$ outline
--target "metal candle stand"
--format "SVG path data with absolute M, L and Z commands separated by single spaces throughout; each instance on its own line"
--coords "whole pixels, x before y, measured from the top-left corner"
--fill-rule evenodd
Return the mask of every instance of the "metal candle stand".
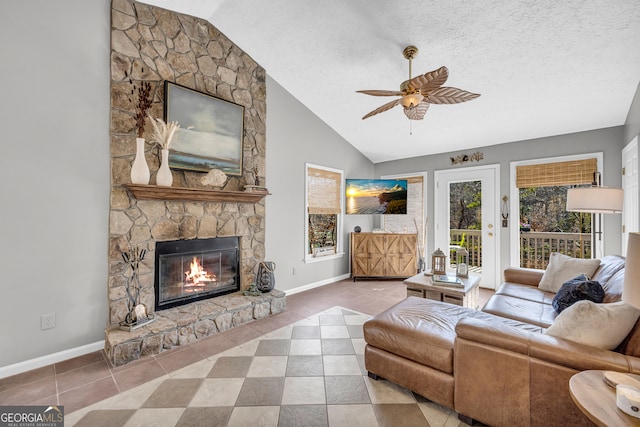
M 126 252 L 122 252 L 123 261 L 131 268 L 132 272 L 130 277 L 125 286 L 127 297 L 127 307 L 129 311 L 126 315 L 124 320 L 119 323 L 120 329 L 130 331 L 141 327 L 152 322 L 155 315 L 148 313 L 146 305 L 140 303 L 140 292 L 139 269 L 139 264 L 143 261 L 147 250 L 135 247 Z

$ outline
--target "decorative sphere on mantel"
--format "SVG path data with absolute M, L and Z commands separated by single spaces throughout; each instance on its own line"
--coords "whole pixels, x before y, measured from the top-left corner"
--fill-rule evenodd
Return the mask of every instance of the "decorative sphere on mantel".
M 201 180 L 201 184 L 207 186 L 211 186 L 217 188 L 222 188 L 227 180 L 227 175 L 222 171 L 218 169 L 211 169 L 206 175 L 202 176 Z

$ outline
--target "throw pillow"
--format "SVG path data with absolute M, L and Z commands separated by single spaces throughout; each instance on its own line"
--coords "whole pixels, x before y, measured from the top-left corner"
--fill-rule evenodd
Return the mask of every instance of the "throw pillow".
M 591 278 L 601 263 L 599 259 L 580 259 L 574 258 L 558 253 L 552 253 L 547 267 L 539 284 L 539 289 L 555 293 L 557 293 L 563 283 L 583 273 L 590 278 Z
M 552 305 L 554 309 L 558 314 L 576 302 L 582 300 L 589 300 L 600 304 L 604 299 L 605 293 L 598 281 L 590 281 L 586 275 L 581 275 L 564 283 L 552 301 Z
M 556 337 L 608 350 L 613 350 L 624 340 L 634 326 L 640 314 L 639 310 L 621 301 L 616 303 L 598 304 L 588 300 L 583 300 L 577 302 L 558 315 L 552 325 L 543 333 Z

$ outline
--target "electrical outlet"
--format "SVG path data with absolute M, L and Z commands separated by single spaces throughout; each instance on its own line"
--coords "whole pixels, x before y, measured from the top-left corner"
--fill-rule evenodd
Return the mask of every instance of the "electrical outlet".
M 53 313 L 49 314 L 41 315 L 41 330 L 45 330 L 54 328 L 56 325 L 56 317 L 55 313 Z

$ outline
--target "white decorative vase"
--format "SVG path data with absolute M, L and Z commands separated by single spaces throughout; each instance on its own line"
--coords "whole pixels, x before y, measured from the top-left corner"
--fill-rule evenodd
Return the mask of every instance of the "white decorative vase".
M 141 184 L 148 185 L 150 178 L 150 171 L 148 165 L 146 161 L 144 149 L 145 145 L 145 139 L 137 137 L 136 140 L 136 156 L 131 169 L 131 182 L 134 184 Z
M 159 186 L 166 186 L 170 187 L 172 185 L 173 177 L 171 171 L 169 167 L 168 159 L 169 149 L 161 149 L 161 164 L 156 176 L 156 184 Z

